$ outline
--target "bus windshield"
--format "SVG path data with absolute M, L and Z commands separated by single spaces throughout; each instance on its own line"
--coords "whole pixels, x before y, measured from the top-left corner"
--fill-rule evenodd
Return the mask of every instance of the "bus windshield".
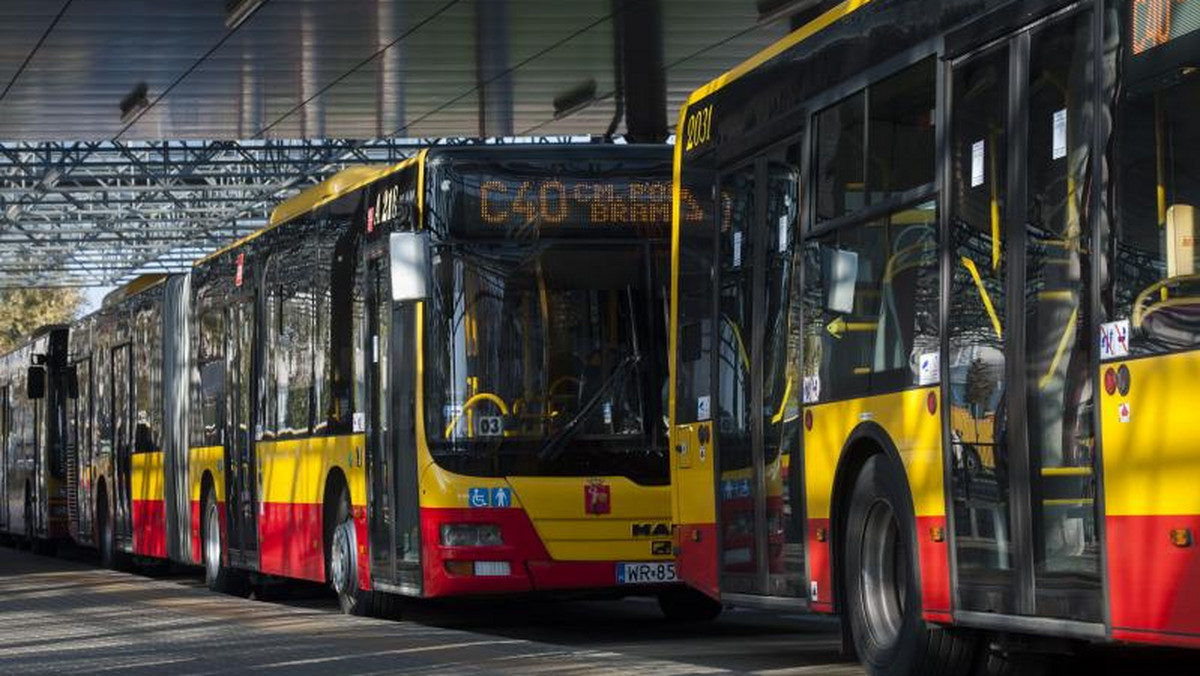
M 587 242 L 543 238 L 523 241 L 459 241 L 437 247 L 433 263 L 433 282 L 425 347 L 425 400 L 426 434 L 433 457 L 449 470 L 472 475 L 623 475 L 643 483 L 666 483 L 668 476 L 662 403 L 665 306 L 656 271 L 665 271 L 664 253 L 651 240 Z

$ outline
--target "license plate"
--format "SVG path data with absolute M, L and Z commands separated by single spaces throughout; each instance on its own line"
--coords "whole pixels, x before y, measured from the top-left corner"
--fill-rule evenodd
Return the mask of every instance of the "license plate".
M 618 584 L 645 584 L 668 583 L 677 581 L 675 566 L 674 562 L 625 562 L 616 564 L 616 576 Z

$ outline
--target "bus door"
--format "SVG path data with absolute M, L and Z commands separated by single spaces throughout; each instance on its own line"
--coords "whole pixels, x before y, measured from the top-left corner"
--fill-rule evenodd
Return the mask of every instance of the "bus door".
M 229 552 L 231 561 L 251 568 L 257 565 L 258 541 L 257 518 L 257 466 L 254 450 L 254 375 L 253 364 L 255 308 L 253 299 L 244 299 L 233 304 L 227 311 L 227 376 L 230 412 L 229 421 L 229 460 L 226 464 L 226 502 L 228 510 Z
M 131 466 L 133 445 L 132 358 L 131 344 L 127 343 L 111 349 L 109 370 L 111 405 L 111 447 L 115 453 L 114 477 L 116 498 L 115 503 L 114 535 L 118 545 L 126 538 L 132 538 Z
M 92 521 L 93 502 L 90 497 L 93 477 L 92 401 L 91 358 L 87 357 L 74 363 L 78 385 L 78 396 L 70 401 L 73 433 L 67 442 L 74 444 L 76 456 L 74 466 L 71 470 L 74 477 L 73 485 L 68 490 L 74 492 L 74 504 L 77 534 L 85 540 L 89 540 L 93 531 Z
M 1092 311 L 1091 140 L 1097 119 L 1093 105 L 1095 16 L 1086 6 L 1063 12 L 956 60 L 951 66 L 949 151 L 951 288 L 948 300 L 948 443 L 958 586 L 956 609 L 1096 622 L 1103 619 L 1094 423 L 1090 316 Z
M 373 580 L 386 582 L 406 594 L 419 594 L 421 590 L 420 550 L 415 423 L 415 303 L 393 303 L 389 278 L 389 258 L 379 257 L 367 262 L 364 285 L 367 314 L 363 338 L 367 364 L 367 450 L 370 480 L 370 544 Z
M 804 595 L 803 541 L 799 494 L 799 385 L 796 378 L 800 332 L 798 306 L 799 296 L 794 294 L 793 255 L 796 249 L 800 179 L 798 165 L 799 145 L 762 154 L 755 161 L 722 173 L 719 179 L 717 252 L 718 280 L 713 371 L 715 400 L 711 402 L 717 499 L 718 578 L 722 594 L 798 597 Z

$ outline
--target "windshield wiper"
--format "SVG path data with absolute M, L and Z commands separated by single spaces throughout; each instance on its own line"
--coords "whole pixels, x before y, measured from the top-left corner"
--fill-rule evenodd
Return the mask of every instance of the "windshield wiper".
M 625 381 L 625 377 L 630 368 L 640 362 L 640 354 L 636 352 L 625 357 L 617 366 L 597 391 L 571 419 L 544 443 L 538 454 L 539 460 L 543 462 L 551 461 L 560 455 L 563 444 L 577 432 L 599 402 L 612 390 L 614 385 Z

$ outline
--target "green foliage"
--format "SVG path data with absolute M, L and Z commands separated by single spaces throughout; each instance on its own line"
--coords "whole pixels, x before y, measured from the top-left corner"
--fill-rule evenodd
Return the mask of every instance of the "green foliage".
M 27 288 L 23 289 L 0 289 L 0 354 L 6 353 L 19 346 L 38 328 L 45 325 L 68 323 L 75 317 L 83 301 L 83 296 L 77 288 Z

